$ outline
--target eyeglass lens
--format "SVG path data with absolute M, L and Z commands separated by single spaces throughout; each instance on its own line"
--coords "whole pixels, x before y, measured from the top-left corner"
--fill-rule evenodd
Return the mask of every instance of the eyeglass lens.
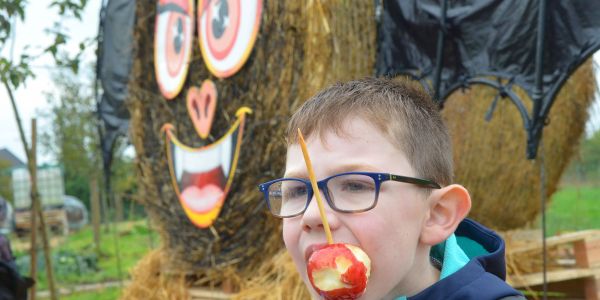
M 366 175 L 356 174 L 347 174 L 331 178 L 327 183 L 328 197 L 336 209 L 350 212 L 364 210 L 372 207 L 376 199 L 377 190 L 376 183 L 372 177 Z M 283 217 L 295 215 L 301 213 L 307 205 L 310 187 L 303 181 L 292 179 L 288 179 L 274 183 L 269 186 L 268 195 L 271 212 L 276 215 Z

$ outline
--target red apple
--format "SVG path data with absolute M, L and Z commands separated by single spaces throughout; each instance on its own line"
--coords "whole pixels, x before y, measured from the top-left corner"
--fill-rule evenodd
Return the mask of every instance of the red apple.
M 364 293 L 370 273 L 370 260 L 367 254 L 359 247 L 347 244 L 338 243 L 334 244 L 326 245 L 312 253 L 308 260 L 307 267 L 307 271 L 310 282 L 317 292 L 327 300 L 348 299 L 356 299 Z

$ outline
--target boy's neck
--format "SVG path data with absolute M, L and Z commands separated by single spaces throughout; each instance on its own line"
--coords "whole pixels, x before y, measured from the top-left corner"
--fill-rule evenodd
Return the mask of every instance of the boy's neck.
M 415 262 L 409 271 L 405 276 L 404 280 L 391 290 L 389 294 L 382 299 L 395 299 L 399 296 L 412 296 L 418 293 L 437 282 L 440 277 L 440 271 L 432 264 L 429 255 L 431 246 L 425 246 L 417 248 L 417 255 L 415 258 Z

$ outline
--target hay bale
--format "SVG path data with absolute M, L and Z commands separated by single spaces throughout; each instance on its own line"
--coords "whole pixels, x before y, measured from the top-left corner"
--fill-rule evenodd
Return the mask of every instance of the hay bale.
M 316 91 L 335 81 L 365 76 L 373 73 L 375 46 L 375 33 L 374 4 L 371 0 L 358 3 L 343 1 L 264 1 L 260 32 L 251 55 L 243 68 L 233 77 L 222 80 L 214 79 L 205 66 L 195 40 L 188 78 L 180 95 L 168 103 L 159 93 L 153 69 L 153 38 L 155 2 L 137 1 L 137 17 L 134 31 L 135 55 L 129 86 L 130 98 L 127 103 L 131 116 L 131 139 L 136 149 L 139 180 L 143 202 L 153 223 L 160 233 L 165 253 L 164 273 L 195 275 L 198 282 L 205 284 L 218 284 L 223 280 L 224 270 L 234 269 L 239 276 L 250 274 L 281 249 L 280 220 L 270 217 L 256 188 L 256 184 L 282 175 L 285 151 L 283 133 L 290 113 Z M 226 132 L 232 124 L 236 110 L 242 106 L 248 106 L 255 112 L 247 118 L 239 161 L 232 187 L 219 217 L 210 230 L 199 229 L 187 219 L 172 187 L 166 159 L 164 139 L 160 131 L 164 123 L 175 125 L 175 134 L 185 144 L 196 147 L 212 143 Z M 220 98 L 209 140 L 205 141 L 199 139 L 186 110 L 185 92 L 191 85 L 200 85 L 205 78 L 214 80 Z
M 526 160 L 526 133 L 521 119 L 515 106 L 507 99 L 500 100 L 489 123 L 484 118 L 497 92 L 489 87 L 475 86 L 463 92 L 457 92 L 448 99 L 442 113 L 451 133 L 454 150 L 455 172 L 455 181 L 464 185 L 471 193 L 473 206 L 469 216 L 489 226 L 502 230 L 521 227 L 534 220 L 541 210 L 540 197 L 540 165 L 543 157 L 547 181 L 546 186 L 547 200 L 555 192 L 560 178 L 577 148 L 587 119 L 587 110 L 594 98 L 595 84 L 591 60 L 579 68 L 563 87 L 558 95 L 549 115 L 549 124 L 544 129 L 541 145 L 536 160 Z M 523 91 L 517 91 L 530 111 L 533 103 L 527 99 Z
M 185 275 L 171 275 L 163 273 L 163 269 L 166 260 L 165 251 L 158 249 L 150 252 L 143 257 L 131 271 L 132 282 L 123 291 L 120 298 L 122 300 L 131 300 L 146 299 L 150 300 L 177 299 L 188 299 L 187 286 Z
M 238 293 L 231 298 L 234 300 L 258 299 L 273 300 L 278 300 L 282 299 L 295 300 L 310 299 L 310 295 L 304 283 L 300 277 L 293 262 L 291 257 L 284 248 L 270 259 L 265 261 L 261 268 L 257 271 L 255 276 L 250 277 L 245 281 L 241 283 L 241 287 Z

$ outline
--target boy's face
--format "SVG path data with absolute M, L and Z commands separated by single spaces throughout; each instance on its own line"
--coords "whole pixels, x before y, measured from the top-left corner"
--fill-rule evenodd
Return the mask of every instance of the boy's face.
M 425 277 L 432 274 L 432 267 L 429 261 L 429 246 L 423 245 L 419 240 L 423 226 L 429 214 L 429 204 L 424 194 L 418 187 L 406 183 L 387 181 L 382 184 L 377 204 L 373 209 L 362 213 L 341 213 L 334 211 L 325 203 L 326 215 L 331 229 L 334 242 L 357 245 L 368 254 L 372 262 L 372 268 L 366 292 L 361 299 L 383 299 L 402 294 L 409 295 L 419 291 L 431 284 Z M 317 180 L 343 172 L 354 171 L 363 171 L 389 173 L 407 176 L 416 176 L 402 152 L 392 145 L 383 134 L 369 123 L 357 118 L 353 118 L 345 123 L 344 129 L 345 135 L 341 137 L 332 132 L 326 132 L 324 137 L 325 145 L 316 134 L 307 139 L 307 146 Z M 294 261 L 301 276 L 315 298 L 315 293 L 311 286 L 306 273 L 306 263 L 313 246 L 327 243 L 315 196 L 302 216 L 283 219 L 283 236 L 285 244 Z M 305 163 L 299 144 L 288 147 L 285 177 L 309 178 Z

